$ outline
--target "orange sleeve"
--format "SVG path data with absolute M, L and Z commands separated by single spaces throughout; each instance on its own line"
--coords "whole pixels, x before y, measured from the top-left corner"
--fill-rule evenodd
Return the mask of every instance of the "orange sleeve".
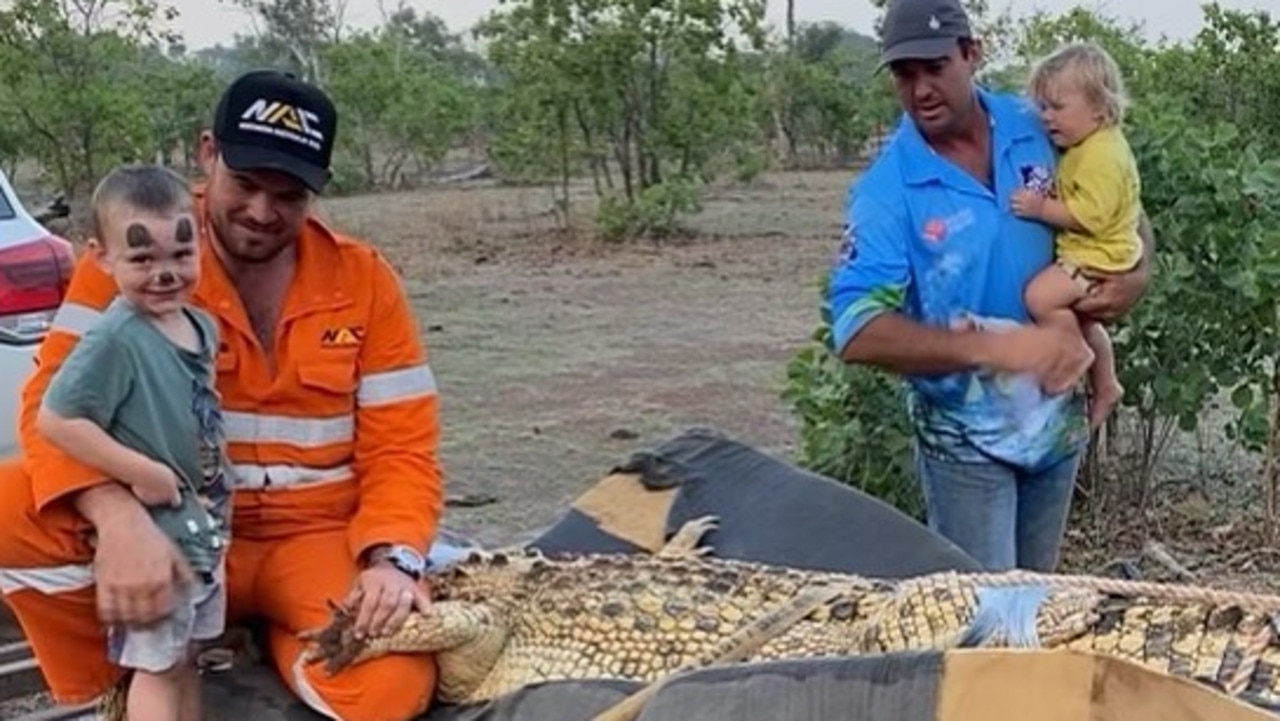
M 372 272 L 349 283 L 350 288 L 366 283 L 374 296 L 359 359 L 359 382 L 356 405 L 354 467 L 360 488 L 359 506 L 348 530 L 351 553 L 357 558 L 372 545 L 383 543 L 404 544 L 425 552 L 434 539 L 444 504 L 443 480 L 437 454 L 439 431 L 436 386 L 411 308 L 396 273 L 382 257 L 375 255 Z
M 32 480 L 33 496 L 37 510 L 41 510 L 57 499 L 108 480 L 101 471 L 76 461 L 45 440 L 36 429 L 36 419 L 44 392 L 54 375 L 76 344 L 81 334 L 95 322 L 117 293 L 114 282 L 86 252 L 78 260 L 63 303 L 56 315 L 51 329 L 35 354 L 35 369 L 22 387 L 19 412 L 18 439 L 28 474 Z

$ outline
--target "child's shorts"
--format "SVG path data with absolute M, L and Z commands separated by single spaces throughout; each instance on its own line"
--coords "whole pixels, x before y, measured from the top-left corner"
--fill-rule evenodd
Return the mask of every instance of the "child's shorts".
M 108 654 L 112 663 L 122 667 L 158 673 L 171 669 L 190 654 L 192 642 L 216 639 L 224 632 L 226 609 L 226 590 L 219 573 L 207 580 L 198 580 L 186 589 L 186 594 L 180 597 L 172 614 L 154 625 L 143 627 L 112 626 L 108 633 Z
M 1055 264 L 1064 271 L 1082 293 L 1088 294 L 1097 286 L 1098 281 L 1086 275 L 1086 270 L 1090 268 L 1087 263 L 1081 263 L 1079 257 L 1066 256 L 1059 254 L 1055 259 Z M 1108 269 L 1112 272 L 1129 272 L 1137 268 L 1141 263 L 1141 257 L 1135 257 L 1129 266 L 1116 269 Z M 1139 250 L 1143 245 L 1139 237 L 1137 241 Z
M 1058 259 L 1056 263 L 1072 280 L 1078 289 L 1083 293 L 1088 294 L 1096 284 L 1095 280 L 1086 275 L 1081 267 L 1070 261 L 1063 259 Z

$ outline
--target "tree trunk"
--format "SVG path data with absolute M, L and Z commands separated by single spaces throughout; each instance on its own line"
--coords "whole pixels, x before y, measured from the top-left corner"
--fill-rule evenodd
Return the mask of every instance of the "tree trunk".
M 559 109 L 557 121 L 559 140 L 559 152 L 561 164 L 561 196 L 560 201 L 565 217 L 565 222 L 567 227 L 570 209 L 570 188 L 572 172 L 570 154 L 569 108 L 563 105 Z
M 656 128 L 661 124 L 661 83 L 663 70 L 660 68 L 658 43 L 656 38 L 650 39 L 649 56 L 648 118 L 645 124 L 647 129 Z M 647 160 L 647 169 L 645 187 L 651 187 L 661 184 L 660 162 L 656 151 L 651 147 L 646 150 Z
M 1277 495 L 1277 455 L 1280 451 L 1280 361 L 1273 366 L 1269 401 L 1271 406 L 1268 427 L 1268 441 L 1264 458 L 1264 466 L 1262 479 L 1264 507 L 1264 538 L 1268 544 L 1275 544 L 1277 537 L 1278 500 Z
M 787 0 L 787 13 L 786 18 L 787 42 L 789 51 L 794 49 L 796 22 L 795 17 L 795 0 Z
M 637 173 L 632 160 L 644 160 L 638 151 L 633 151 L 633 142 L 638 150 L 643 148 L 642 143 L 636 137 L 637 128 L 636 111 L 633 105 L 628 88 L 624 86 L 618 90 L 623 115 L 622 120 L 622 137 L 615 140 L 615 155 L 620 165 L 625 195 L 628 203 L 634 202 L 636 195 L 636 182 L 643 183 L 643 172 Z
M 784 132 L 787 144 L 786 157 L 786 164 L 789 168 L 796 162 L 797 144 L 792 132 L 783 119 L 784 118 L 790 119 L 792 112 L 792 95 L 789 87 L 783 90 L 781 98 L 782 104 L 781 112 L 776 119 L 780 130 Z M 790 73 L 791 65 L 794 61 L 796 24 L 795 11 L 795 0 L 787 0 L 786 22 L 787 42 L 787 56 L 784 60 L 786 71 Z
M 603 197 L 605 193 L 602 181 L 601 154 L 597 152 L 594 134 L 583 113 L 581 103 L 575 100 L 573 106 L 575 118 L 582 134 L 591 172 L 594 190 L 597 197 Z

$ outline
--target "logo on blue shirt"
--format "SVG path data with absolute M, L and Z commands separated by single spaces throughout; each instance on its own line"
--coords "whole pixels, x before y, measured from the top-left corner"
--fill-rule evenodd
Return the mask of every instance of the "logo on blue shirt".
M 1053 179 L 1051 171 L 1045 166 L 1030 164 L 1023 164 L 1019 169 L 1023 185 L 1028 189 L 1046 195 L 1051 193 L 1053 186 Z
M 837 253 L 835 261 L 836 266 L 850 262 L 857 257 L 856 237 L 852 221 L 846 220 L 842 227 L 841 240 Z

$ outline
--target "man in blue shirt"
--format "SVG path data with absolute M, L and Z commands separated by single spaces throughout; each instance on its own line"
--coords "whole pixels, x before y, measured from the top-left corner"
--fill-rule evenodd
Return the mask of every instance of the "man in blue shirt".
M 909 412 L 916 430 L 916 469 L 922 483 L 930 526 L 993 571 L 1017 567 L 1051 571 L 1056 566 L 1079 460 L 1088 441 L 1086 398 L 1079 383 L 1094 357 L 1079 335 L 1032 325 L 1023 300 L 1025 284 L 1053 259 L 1053 228 L 1012 215 L 1009 199 L 1022 186 L 1050 191 L 1057 154 L 1032 105 L 1021 98 L 987 91 L 973 80 L 982 49 L 958 0 L 891 0 L 883 25 L 882 64 L 888 66 L 904 116 L 881 155 L 850 190 L 841 260 L 830 283 L 834 344 L 844 361 L 874 365 L 904 375 L 909 382 Z M 1147 283 L 1153 240 L 1144 218 L 1142 233 L 1146 256 L 1137 271 L 1099 279 L 1097 291 L 1078 305 L 1077 311 L 1106 321 L 1121 317 L 1141 296 Z

